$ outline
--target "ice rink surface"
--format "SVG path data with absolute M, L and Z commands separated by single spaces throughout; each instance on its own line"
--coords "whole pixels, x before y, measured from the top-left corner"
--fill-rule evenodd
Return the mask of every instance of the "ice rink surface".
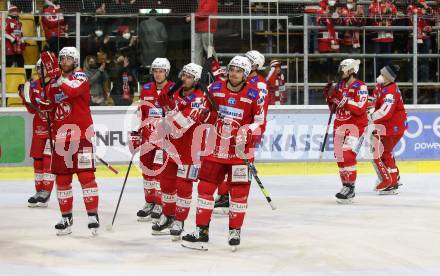
M 7 275 L 148 275 L 220 275 L 224 274 L 251 275 L 440 275 L 440 174 L 424 175 L 402 175 L 403 185 L 398 196 L 378 196 L 373 191 L 375 178 L 371 176 L 359 176 L 357 183 L 355 205 L 337 205 L 333 195 L 340 190 L 339 178 L 335 176 L 283 176 L 262 178 L 278 209 L 272 212 L 255 182 L 252 188 L 247 216 L 242 232 L 242 244 L 237 252 L 232 253 L 227 245 L 227 216 L 214 215 L 210 229 L 210 246 L 207 252 L 192 251 L 181 247 L 179 242 L 171 242 L 168 236 L 158 237 L 151 236 L 151 222 L 141 223 L 136 221 L 136 212 L 143 204 L 142 180 L 133 178 L 129 179 L 113 232 L 106 232 L 105 227 L 111 220 L 123 179 L 99 179 L 101 228 L 99 236 L 92 238 L 87 228 L 87 221 L 79 183 L 74 182 L 74 222 L 72 235 L 59 238 L 55 234 L 54 225 L 60 217 L 54 192 L 48 209 L 31 209 L 27 207 L 27 199 L 33 192 L 33 183 L 29 181 L 0 181 L 0 275 Z M 186 225 L 186 231 L 194 230 L 194 207 Z

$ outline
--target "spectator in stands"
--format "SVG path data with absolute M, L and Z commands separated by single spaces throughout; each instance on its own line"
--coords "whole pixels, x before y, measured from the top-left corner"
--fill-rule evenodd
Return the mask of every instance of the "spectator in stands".
M 22 24 L 19 20 L 19 10 L 15 5 L 11 5 L 8 10 L 8 16 L 6 19 L 6 24 L 5 35 L 6 39 L 5 43 L 6 47 L 6 66 L 10 67 L 14 65 L 14 62 L 17 67 L 24 67 L 24 63 L 23 52 L 25 48 L 25 44 L 23 39 Z
M 318 39 L 319 47 L 319 52 L 323 53 L 327 53 L 338 52 L 340 47 L 338 38 L 334 26 L 336 21 L 340 17 L 336 9 L 336 0 L 320 0 L 320 9 L 319 14 L 317 18 L 317 24 L 322 26 L 326 26 L 324 30 L 319 30 L 320 36 L 322 36 Z M 325 58 L 325 74 L 327 74 L 326 79 L 331 79 L 334 77 L 332 76 L 334 69 L 333 58 Z
M 194 48 L 195 54 L 195 64 L 203 64 L 203 54 L 205 51 L 208 58 L 215 54 L 213 43 L 213 35 L 216 31 L 217 27 L 217 19 L 211 19 L 209 24 L 208 16 L 213 15 L 217 15 L 218 11 L 218 0 L 199 0 L 198 6 L 196 14 L 195 31 L 196 31 L 195 38 L 195 44 Z
M 340 17 L 336 9 L 336 0 L 320 0 L 320 6 L 321 8 L 319 12 L 319 16 L 317 17 L 317 21 L 318 25 L 324 26 L 327 28 L 324 30 L 320 30 L 321 37 L 319 39 L 319 51 L 322 53 L 335 52 L 339 51 L 339 41 L 334 26 L 336 20 Z
M 154 58 L 159 57 L 165 57 L 167 50 L 167 43 L 168 37 L 166 29 L 163 23 L 157 20 L 156 16 L 157 11 L 153 9 L 150 13 L 150 17 L 146 20 L 142 21 L 139 26 L 139 30 L 138 30 L 141 49 L 142 63 L 143 66 L 149 66 L 152 62 Z
M 106 34 L 104 32 L 102 27 L 101 26 L 97 26 L 95 30 L 87 37 L 87 42 L 85 52 L 86 55 L 90 55 L 94 56 L 98 55 L 100 51 L 102 56 L 104 53 L 107 57 L 111 51 L 110 50 L 110 37 Z
M 97 58 L 94 56 L 87 56 L 84 62 L 83 69 L 88 78 L 90 82 L 91 92 L 91 105 L 99 106 L 102 105 L 106 105 L 106 101 L 108 93 L 107 88 L 107 82 L 109 79 L 109 77 L 105 70 L 106 64 L 105 62 L 98 64 Z
M 418 47 L 417 51 L 421 54 L 426 54 L 430 52 L 431 48 L 431 39 L 430 34 L 432 30 L 431 24 L 433 23 L 433 9 L 429 7 L 425 0 L 413 0 L 411 4 L 407 7 L 407 14 L 409 18 L 409 22 L 412 27 L 413 21 L 412 19 L 414 14 L 418 15 L 417 22 L 417 43 Z M 417 79 L 425 82 L 430 80 L 429 59 L 421 58 L 418 61 L 420 65 L 418 68 L 420 69 L 420 78 Z M 412 39 L 408 39 L 408 46 L 409 52 L 412 52 L 413 44 Z M 412 76 L 412 66 L 409 66 L 409 75 Z M 410 36 L 412 38 L 412 31 Z
M 131 32 L 128 25 L 123 25 L 118 28 L 118 34 L 116 38 L 115 36 L 114 43 L 109 47 L 113 47 L 113 52 L 117 53 L 121 53 L 129 59 L 129 64 L 130 68 L 133 72 L 131 73 L 136 74 L 135 69 L 138 65 L 137 53 L 138 55 L 137 40 L 137 36 L 134 35 L 134 32 Z
M 110 71 L 110 77 L 112 81 L 113 85 L 112 89 L 110 93 L 111 96 L 115 105 L 120 106 L 124 106 L 131 105 L 133 101 L 133 97 L 137 88 L 137 81 L 135 77 L 132 73 L 129 66 L 129 57 L 122 55 L 117 55 L 114 63 Z
M 322 8 L 318 5 L 306 5 L 304 9 L 305 13 L 309 14 L 308 19 L 308 26 L 316 26 L 316 18 L 319 13 L 320 13 L 321 9 Z M 311 29 L 309 33 L 310 34 L 309 47 L 309 52 L 312 53 L 317 53 L 319 52 L 318 43 L 318 31 L 316 30 Z
M 362 6 L 356 4 L 356 0 L 347 0 L 346 7 L 342 7 L 338 9 L 338 12 L 340 17 L 339 24 L 345 26 L 362 26 L 365 24 L 364 13 Z M 343 37 L 341 41 L 342 47 L 342 52 L 355 53 L 361 53 L 360 42 L 360 31 L 355 31 L 347 30 L 343 32 Z
M 67 26 L 64 21 L 64 17 L 61 9 L 59 5 L 59 1 L 52 1 L 49 5 L 45 5 L 43 9 L 44 16 L 42 18 L 42 24 L 44 32 L 46 38 L 46 42 L 51 52 L 58 53 L 60 49 L 64 47 L 65 43 L 65 39 L 67 28 Z
M 384 26 L 388 27 L 391 26 L 397 14 L 397 9 L 392 0 L 373 0 L 369 7 L 369 14 L 371 18 L 373 26 Z M 378 32 L 377 37 L 373 39 L 375 44 L 374 48 L 374 52 L 380 54 L 390 54 L 392 51 L 392 46 L 394 39 L 393 35 L 393 31 L 389 30 L 382 30 Z M 376 58 L 376 72 L 379 72 L 381 68 L 391 64 L 391 58 Z

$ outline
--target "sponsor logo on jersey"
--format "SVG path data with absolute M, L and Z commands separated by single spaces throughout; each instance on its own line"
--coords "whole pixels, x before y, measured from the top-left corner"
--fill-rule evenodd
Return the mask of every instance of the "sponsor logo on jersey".
M 394 132 L 398 132 L 399 130 L 398 126 L 394 126 L 394 128 L 393 126 Z
M 143 89 L 146 90 L 150 90 L 151 88 L 151 84 L 149 83 L 147 83 L 143 85 Z
M 368 91 L 360 89 L 359 91 L 358 89 L 358 95 L 368 95 Z
M 194 93 L 191 94 L 185 97 L 185 101 L 186 100 L 190 102 L 194 100 L 196 96 Z
M 55 101 L 56 103 L 60 103 L 62 101 L 68 98 L 64 93 L 65 92 L 60 92 L 62 93 L 55 94 Z
M 359 82 L 355 82 L 352 87 L 355 88 L 357 88 L 361 86 L 361 83 Z
M 211 90 L 214 91 L 220 91 L 222 87 L 222 83 L 218 82 L 214 83 L 213 83 L 211 87 Z
M 252 84 L 257 82 L 258 80 L 258 76 L 256 76 L 252 77 L 249 81 L 249 83 L 251 83 Z
M 75 71 L 74 76 L 76 79 L 81 79 L 86 80 L 88 79 L 87 76 L 84 72 L 76 72 Z
M 201 107 L 202 105 L 202 99 L 200 98 L 195 98 L 193 102 L 191 102 L 191 108 L 193 109 L 197 109 Z
M 162 109 L 156 108 L 150 108 L 149 111 L 149 117 L 161 117 L 162 115 Z
M 249 88 L 247 92 L 247 96 L 252 99 L 255 100 L 257 97 L 259 93 L 258 92 L 258 91 L 252 88 Z
M 234 98 L 230 98 L 228 99 L 228 103 L 230 106 L 234 106 L 236 103 L 236 99 Z
M 37 83 L 34 81 L 33 80 L 30 84 L 30 88 L 33 89 L 37 88 Z
M 230 117 L 236 119 L 243 119 L 244 110 L 228 106 L 220 105 L 219 108 L 219 113 L 226 117 Z

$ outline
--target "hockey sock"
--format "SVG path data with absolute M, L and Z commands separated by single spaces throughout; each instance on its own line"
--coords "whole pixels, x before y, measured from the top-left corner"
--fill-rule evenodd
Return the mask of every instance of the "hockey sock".
M 181 178 L 177 178 L 176 183 L 177 189 L 176 210 L 176 220 L 183 221 L 187 219 L 189 212 L 191 203 L 192 195 L 192 190 L 193 182 Z
M 242 226 L 247 208 L 247 203 L 250 187 L 250 182 L 249 184 L 231 185 L 229 189 L 231 200 L 229 211 L 230 215 L 229 216 L 229 227 L 233 229 L 238 229 Z
M 96 184 L 94 172 L 90 171 L 85 171 L 87 172 L 83 172 L 77 173 L 79 182 L 80 182 L 82 188 L 83 194 L 83 198 L 87 213 L 97 213 L 99 200 L 98 189 L 97 182 Z
M 196 223 L 197 226 L 205 226 L 209 225 L 211 218 L 212 213 L 214 206 L 214 199 L 213 195 L 218 185 L 204 180 L 200 180 L 198 187 L 198 198 L 197 202 Z
M 34 163 L 33 164 L 34 168 L 35 184 L 36 191 L 39 192 L 43 189 L 44 183 L 43 185 L 44 179 L 44 174 L 43 167 L 44 169 L 43 159 L 34 159 Z
M 43 190 L 44 190 L 50 193 L 52 191 L 55 179 L 55 175 L 51 173 L 50 169 L 51 157 L 46 155 L 43 158 L 43 169 L 44 173 L 43 178 Z
M 72 213 L 73 201 L 73 196 L 71 182 L 72 184 L 72 175 L 56 175 L 57 196 L 61 213 L 64 214 L 68 214 Z

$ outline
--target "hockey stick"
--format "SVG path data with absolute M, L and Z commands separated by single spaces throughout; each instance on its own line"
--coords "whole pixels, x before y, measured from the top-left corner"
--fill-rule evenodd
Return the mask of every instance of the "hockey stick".
M 126 184 L 128 177 L 133 161 L 133 159 L 135 155 L 135 153 L 133 153 L 131 157 L 127 171 L 125 177 L 121 191 L 119 197 L 116 208 L 114 212 L 114 213 L 111 224 L 106 226 L 106 230 L 108 231 L 112 231 L 117 213 L 119 208 L 122 196 L 125 189 Z
M 331 124 L 334 112 L 332 111 L 331 110 L 329 117 L 325 133 L 324 138 L 324 139 L 321 146 L 319 160 L 322 160 L 324 151 L 325 151 L 325 148 L 329 133 L 329 129 Z
M 272 201 L 271 196 L 270 198 L 269 194 L 263 185 L 259 177 L 258 178 L 257 170 L 254 164 L 249 161 L 246 157 L 243 151 L 238 147 L 236 147 L 236 150 L 240 157 L 245 163 L 248 167 L 253 177 L 257 183 L 270 206 L 271 206 L 272 210 L 276 210 L 276 208 Z
M 96 153 L 95 156 L 98 160 L 99 161 L 104 165 L 111 171 L 116 174 L 117 174 L 120 172 L 113 167 L 107 162 L 100 157 L 99 157 Z

